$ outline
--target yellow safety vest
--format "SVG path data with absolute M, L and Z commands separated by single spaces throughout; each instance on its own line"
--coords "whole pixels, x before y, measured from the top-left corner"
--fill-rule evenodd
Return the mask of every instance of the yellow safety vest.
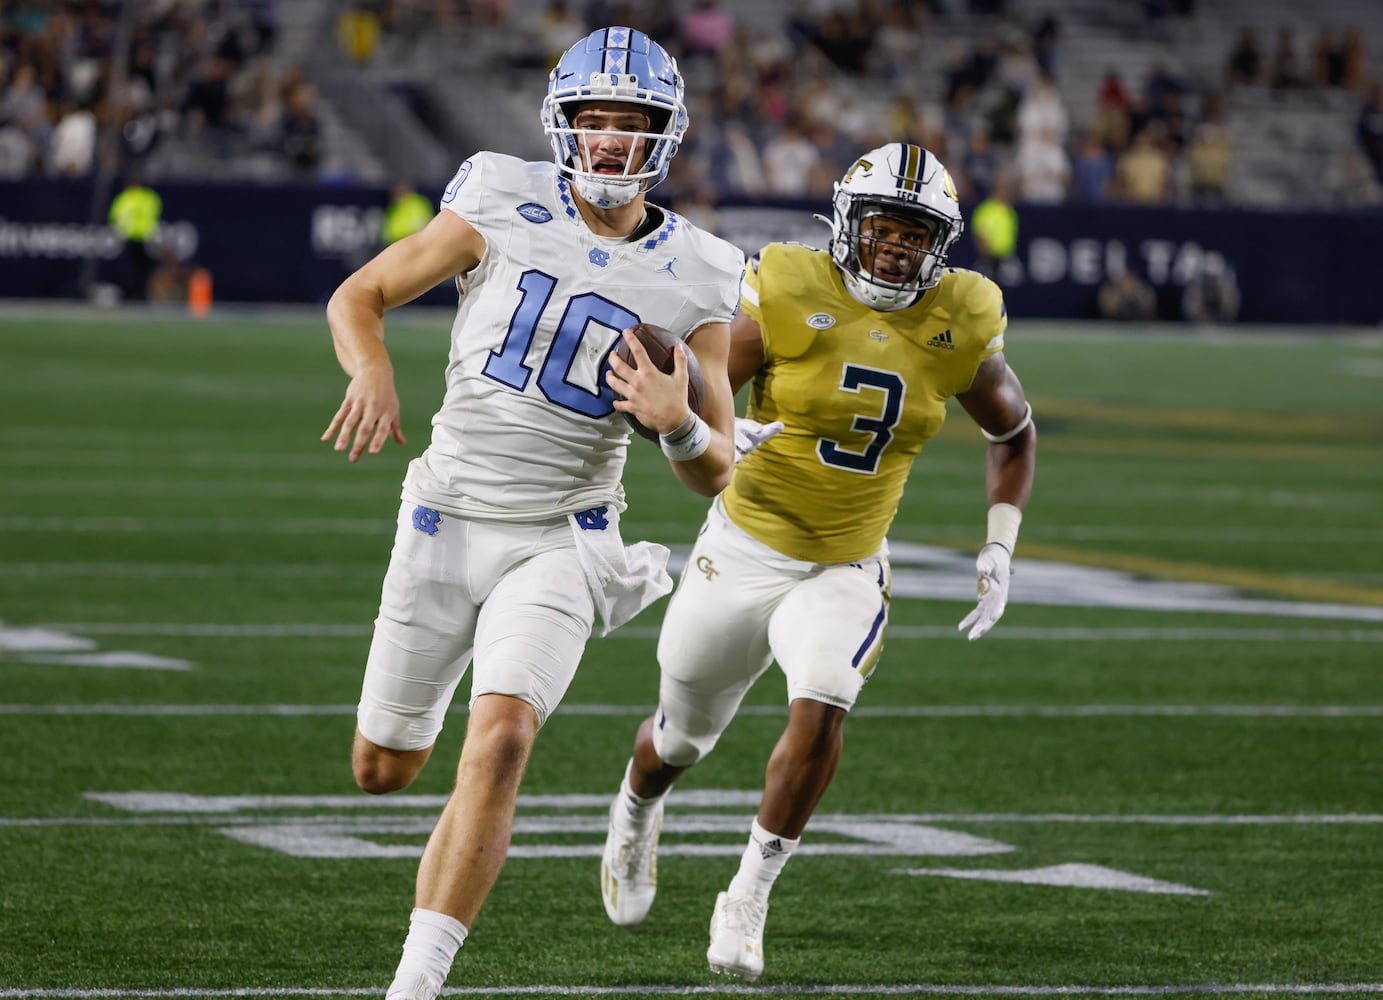
M 152 234 L 160 220 L 162 205 L 160 197 L 151 189 L 141 186 L 131 186 L 122 191 L 112 202 L 108 218 L 109 223 L 126 241 L 145 242 Z

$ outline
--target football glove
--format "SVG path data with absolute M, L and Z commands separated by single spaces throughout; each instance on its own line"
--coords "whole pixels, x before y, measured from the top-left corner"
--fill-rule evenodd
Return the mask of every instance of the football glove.
M 736 418 L 734 433 L 735 463 L 737 463 L 749 453 L 782 431 L 784 427 L 783 421 L 774 421 L 765 425 L 747 418 Z
M 964 632 L 969 628 L 968 639 L 974 641 L 985 635 L 1000 619 L 1006 607 L 1008 596 L 1011 568 L 1011 556 L 1009 550 L 1000 544 L 991 542 L 982 547 L 976 559 L 978 604 L 959 624 L 958 630 Z

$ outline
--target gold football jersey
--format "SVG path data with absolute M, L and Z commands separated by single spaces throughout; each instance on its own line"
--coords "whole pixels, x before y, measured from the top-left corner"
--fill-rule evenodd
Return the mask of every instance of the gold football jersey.
M 777 243 L 766 246 L 745 272 L 740 307 L 761 326 L 766 364 L 753 381 L 747 416 L 761 422 L 784 421 L 785 430 L 743 458 L 722 498 L 731 520 L 754 537 L 791 558 L 820 563 L 851 562 L 877 552 L 896 513 L 911 466 L 924 445 L 944 424 L 947 399 L 970 388 L 981 361 L 1002 350 L 1007 318 L 1000 288 L 980 273 L 952 268 L 912 306 L 893 312 L 874 312 L 849 295 L 829 254 L 800 244 Z

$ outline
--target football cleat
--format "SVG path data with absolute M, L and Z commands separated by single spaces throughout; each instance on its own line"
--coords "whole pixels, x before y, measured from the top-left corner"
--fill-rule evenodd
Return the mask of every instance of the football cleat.
M 707 959 L 711 971 L 751 981 L 758 979 L 764 969 L 764 956 L 762 939 L 767 910 L 767 900 L 761 900 L 752 895 L 731 895 L 727 892 L 720 892 L 717 897 L 710 924 L 710 945 L 707 952 Z
M 641 832 L 634 827 L 617 798 L 610 807 L 608 831 L 601 864 L 601 891 L 606 912 L 612 922 L 621 926 L 633 926 L 644 920 L 654 900 L 657 886 L 657 849 L 664 807 L 662 799 L 657 803 L 647 828 Z
M 386 1000 L 437 1000 L 441 993 L 442 986 L 420 972 L 416 975 L 406 975 L 395 979 L 386 993 Z

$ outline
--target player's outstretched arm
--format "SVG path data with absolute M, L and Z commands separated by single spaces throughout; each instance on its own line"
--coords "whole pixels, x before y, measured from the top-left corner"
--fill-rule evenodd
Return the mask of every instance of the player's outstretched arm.
M 989 502 L 987 539 L 977 558 L 977 605 L 958 626 L 972 641 L 985 635 L 1001 617 L 1007 605 L 1011 562 L 1022 514 L 1030 497 L 1035 474 L 1036 430 L 1021 385 L 1000 352 L 983 361 L 969 390 L 957 397 L 989 442 L 986 459 L 986 484 Z
M 384 312 L 414 299 L 443 280 L 474 268 L 486 248 L 484 238 L 471 226 L 451 211 L 442 211 L 420 232 L 394 243 L 346 279 L 333 295 L 327 306 L 327 318 L 339 363 L 350 379 L 343 402 L 321 437 L 321 441 L 335 440 L 335 451 L 349 450 L 349 461 L 357 462 L 363 452 L 377 454 L 391 436 L 399 444 L 405 443 L 391 361 L 384 343 Z

